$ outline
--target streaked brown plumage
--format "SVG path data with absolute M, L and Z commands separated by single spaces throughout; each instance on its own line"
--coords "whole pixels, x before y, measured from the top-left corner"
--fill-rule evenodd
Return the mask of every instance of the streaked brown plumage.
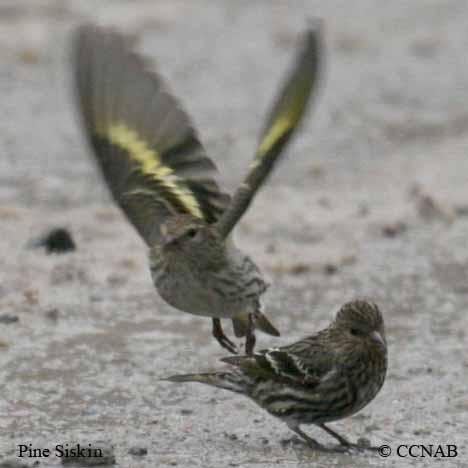
M 288 346 L 260 351 L 250 356 L 229 357 L 222 360 L 234 367 L 225 371 L 197 374 L 175 375 L 165 379 L 174 382 L 199 382 L 246 395 L 271 414 L 286 422 L 289 428 L 302 437 L 311 447 L 324 450 L 328 449 L 301 431 L 300 424 L 316 424 L 339 441 L 342 448 L 356 447 L 324 424 L 353 415 L 373 400 L 384 383 L 387 366 L 387 351 L 383 319 L 377 305 L 363 300 L 355 300 L 342 306 L 330 326 L 316 334 Z
M 77 101 L 84 129 L 105 179 L 115 199 L 147 244 L 153 283 L 165 301 L 180 310 L 213 318 L 213 334 L 221 345 L 232 352 L 236 352 L 235 346 L 223 333 L 220 318 L 232 318 L 236 337 L 246 336 L 246 352 L 251 353 L 255 344 L 254 327 L 278 337 L 278 332 L 262 312 L 260 298 L 268 287 L 259 270 L 252 260 L 234 245 L 230 233 L 247 208 L 256 192 L 264 182 L 301 120 L 316 86 L 320 62 L 320 25 L 314 24 L 307 33 L 295 63 L 271 111 L 247 176 L 232 198 L 219 189 L 215 165 L 205 152 L 188 116 L 169 92 L 161 77 L 148 69 L 142 60 L 128 49 L 123 37 L 112 30 L 95 26 L 84 26 L 78 29 L 74 42 L 74 75 Z

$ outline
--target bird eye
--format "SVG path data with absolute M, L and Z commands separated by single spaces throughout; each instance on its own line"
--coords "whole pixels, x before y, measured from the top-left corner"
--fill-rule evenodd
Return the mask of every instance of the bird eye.
M 193 228 L 192 228 L 187 231 L 187 236 L 190 238 L 194 238 L 196 236 L 197 232 L 197 230 Z
M 355 336 L 359 336 L 360 335 L 360 331 L 359 330 L 355 328 L 351 328 L 350 331 L 351 335 Z

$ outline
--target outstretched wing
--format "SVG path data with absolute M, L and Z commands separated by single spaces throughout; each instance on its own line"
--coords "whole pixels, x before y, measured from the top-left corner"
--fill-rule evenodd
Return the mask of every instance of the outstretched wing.
M 312 93 L 316 88 L 319 76 L 321 57 L 321 22 L 315 21 L 307 32 L 301 49 L 296 58 L 295 63 L 269 115 L 254 158 L 246 178 L 233 197 L 231 203 L 220 219 L 217 225 L 222 236 L 227 237 L 235 225 L 248 208 L 256 192 L 264 182 L 298 126 L 308 106 Z
M 329 374 L 335 370 L 335 355 L 318 344 L 314 345 L 309 342 L 304 342 L 306 353 L 298 352 L 303 342 L 299 342 L 288 347 L 267 349 L 256 353 L 252 356 L 232 356 L 222 359 L 222 361 L 241 368 L 244 373 L 253 378 L 260 377 L 280 381 L 296 382 L 301 385 L 307 385 L 313 387 Z
M 207 156 L 188 116 L 168 91 L 166 85 L 159 75 L 149 70 L 143 61 L 128 48 L 124 38 L 110 29 L 87 25 L 77 30 L 74 40 L 73 68 L 77 101 L 84 129 L 106 181 L 115 199 L 149 246 L 158 240 L 160 223 L 168 216 L 178 213 L 187 213 L 213 224 L 224 209 L 230 197 L 221 192 L 215 179 L 217 171 L 215 165 Z

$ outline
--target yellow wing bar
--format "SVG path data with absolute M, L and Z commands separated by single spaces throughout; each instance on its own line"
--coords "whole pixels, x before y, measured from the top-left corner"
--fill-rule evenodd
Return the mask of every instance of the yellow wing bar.
M 279 110 L 280 114 L 267 131 L 261 140 L 257 149 L 254 161 L 255 166 L 260 163 L 261 159 L 270 152 L 287 133 L 296 127 L 303 114 L 311 89 L 298 89 L 295 101 L 289 103 L 289 106 L 284 109 Z
M 261 141 L 258 147 L 256 152 L 256 156 L 253 162 L 252 161 L 252 166 L 255 166 L 261 162 L 261 158 L 274 146 L 281 137 L 285 135 L 288 130 L 294 125 L 294 121 L 292 121 L 287 116 L 283 116 L 278 119 Z
M 139 165 L 140 169 L 144 174 L 152 177 L 162 186 L 175 196 L 182 206 L 184 206 L 189 213 L 196 217 L 203 219 L 204 217 L 200 206 L 197 200 L 193 194 L 171 168 L 163 164 L 157 151 L 150 148 L 144 139 L 139 137 L 138 133 L 120 122 L 116 123 L 110 125 L 103 136 L 113 144 L 127 152 L 133 161 Z
M 234 195 L 230 205 L 219 220 L 217 226 L 222 236 L 227 237 L 235 225 L 248 208 L 255 194 L 265 181 L 274 167 L 304 116 L 312 96 L 316 90 L 321 68 L 322 43 L 321 23 L 316 21 L 310 27 L 306 34 L 293 66 L 289 73 L 268 117 L 258 146 L 248 172 L 243 182 Z

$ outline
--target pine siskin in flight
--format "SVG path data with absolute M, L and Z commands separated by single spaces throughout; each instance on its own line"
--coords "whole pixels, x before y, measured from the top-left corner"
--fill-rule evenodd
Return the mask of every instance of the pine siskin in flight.
M 175 382 L 199 382 L 245 395 L 274 416 L 282 420 L 314 449 L 329 450 L 301 430 L 300 426 L 304 424 L 315 424 L 337 439 L 341 445 L 332 450 L 352 448 L 373 448 L 352 444 L 324 424 L 355 414 L 373 400 L 384 383 L 387 367 L 387 351 L 383 319 L 377 305 L 363 300 L 355 300 L 342 306 L 331 325 L 314 335 L 288 346 L 255 352 L 252 356 L 235 356 L 221 359 L 234 367 L 225 371 L 197 374 L 175 375 L 163 380 Z
M 114 198 L 148 246 L 150 267 L 154 284 L 163 299 L 177 309 L 197 315 L 213 317 L 213 334 L 220 344 L 231 352 L 237 353 L 235 345 L 223 332 L 220 319 L 232 319 L 235 335 L 241 337 L 246 336 L 246 352 L 251 355 L 255 342 L 254 328 L 275 336 L 280 334 L 262 312 L 261 297 L 267 285 L 255 263 L 233 244 L 231 232 L 248 207 L 254 195 L 266 179 L 302 119 L 318 80 L 321 50 L 320 23 L 314 23 L 306 34 L 300 51 L 268 118 L 252 163 L 243 182 L 232 197 L 221 191 L 218 184 L 216 167 L 206 153 L 188 116 L 169 92 L 162 78 L 129 49 L 124 38 L 111 29 L 88 25 L 79 28 L 74 39 L 73 71 L 77 102 L 84 130 L 101 170 Z

